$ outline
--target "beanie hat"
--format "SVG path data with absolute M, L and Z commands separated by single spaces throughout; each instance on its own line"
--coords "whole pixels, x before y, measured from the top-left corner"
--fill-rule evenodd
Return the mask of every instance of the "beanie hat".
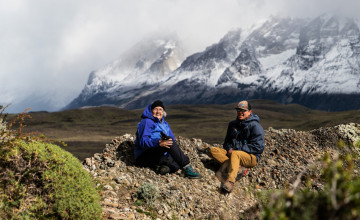
M 151 110 L 152 110 L 156 107 L 162 107 L 165 111 L 165 108 L 162 101 L 158 100 L 157 100 L 153 102 L 151 106 Z

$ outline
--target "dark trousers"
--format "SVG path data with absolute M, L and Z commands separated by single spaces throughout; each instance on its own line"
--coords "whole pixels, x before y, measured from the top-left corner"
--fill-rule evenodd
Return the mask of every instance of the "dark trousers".
M 176 172 L 176 171 L 190 163 L 189 157 L 185 155 L 178 145 L 175 142 L 170 148 L 170 149 L 163 147 L 158 147 L 150 148 L 145 151 L 136 159 L 136 163 L 141 166 L 154 168 L 155 166 L 160 165 L 165 165 L 169 167 L 171 171 L 172 172 Z M 166 153 L 167 151 L 167 155 L 163 155 Z

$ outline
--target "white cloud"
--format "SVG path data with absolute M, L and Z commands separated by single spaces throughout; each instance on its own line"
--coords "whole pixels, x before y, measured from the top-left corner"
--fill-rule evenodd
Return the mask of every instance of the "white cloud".
M 360 7 L 358 0 L 259 0 L 120 0 L 109 0 L 105 1 L 89 0 L 56 0 L 52 1 L 44 0 L 1 0 L 0 5 L 0 104 L 13 103 L 12 111 L 22 111 L 25 107 L 21 103 L 31 104 L 31 101 L 25 102 L 29 95 L 36 97 L 39 102 L 33 110 L 56 110 L 69 102 L 78 95 L 86 82 L 88 75 L 91 71 L 99 68 L 115 59 L 147 34 L 160 31 L 176 32 L 179 37 L 183 40 L 190 53 L 201 51 L 211 44 L 215 43 L 231 29 L 237 27 L 245 27 L 273 15 L 282 14 L 286 16 L 314 16 L 329 10 L 337 10 L 345 13 L 354 14 Z
M 247 5 L 250 12 L 255 12 L 261 15 L 270 13 L 274 15 L 279 14 L 286 16 L 301 17 L 311 17 L 318 16 L 324 13 L 336 13 L 345 15 L 350 16 L 357 16 L 360 14 L 358 12 L 360 8 L 360 1 L 356 0 L 301 0 L 303 1 L 295 0 L 237 0 L 239 5 Z

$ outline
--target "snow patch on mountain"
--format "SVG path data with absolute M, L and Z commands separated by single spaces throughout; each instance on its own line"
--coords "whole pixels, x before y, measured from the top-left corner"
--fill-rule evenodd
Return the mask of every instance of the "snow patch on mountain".
M 264 70 L 267 70 L 273 67 L 280 65 L 294 55 L 296 51 L 295 47 L 294 49 L 290 49 L 282 52 L 278 54 L 271 55 L 264 57 L 258 58 Z

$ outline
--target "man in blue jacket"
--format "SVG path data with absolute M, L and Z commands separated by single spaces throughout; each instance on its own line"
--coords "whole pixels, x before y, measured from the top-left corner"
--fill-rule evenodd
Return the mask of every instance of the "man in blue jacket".
M 137 164 L 141 166 L 155 168 L 156 173 L 163 174 L 175 172 L 181 168 L 184 172 L 186 177 L 194 179 L 202 178 L 202 176 L 194 170 L 190 164 L 189 157 L 185 155 L 178 145 L 168 123 L 163 119 L 166 115 L 164 104 L 159 100 L 158 100 L 147 106 L 141 117 L 142 119 L 138 125 L 137 130 L 134 151 L 135 160 Z
M 243 167 L 247 168 L 251 168 L 257 165 L 261 158 L 261 155 L 265 147 L 264 140 L 264 131 L 262 127 L 259 123 L 260 119 L 257 115 L 253 114 L 251 106 L 247 101 L 240 101 L 235 108 L 237 112 L 237 116 L 236 120 L 230 122 L 228 126 L 227 132 L 223 146 L 223 148 L 211 147 L 210 149 L 210 153 L 218 162 L 222 164 L 221 167 L 217 173 L 217 176 L 221 175 L 220 180 L 225 174 L 225 180 L 220 187 L 227 192 L 231 192 L 238 174 L 239 168 Z

